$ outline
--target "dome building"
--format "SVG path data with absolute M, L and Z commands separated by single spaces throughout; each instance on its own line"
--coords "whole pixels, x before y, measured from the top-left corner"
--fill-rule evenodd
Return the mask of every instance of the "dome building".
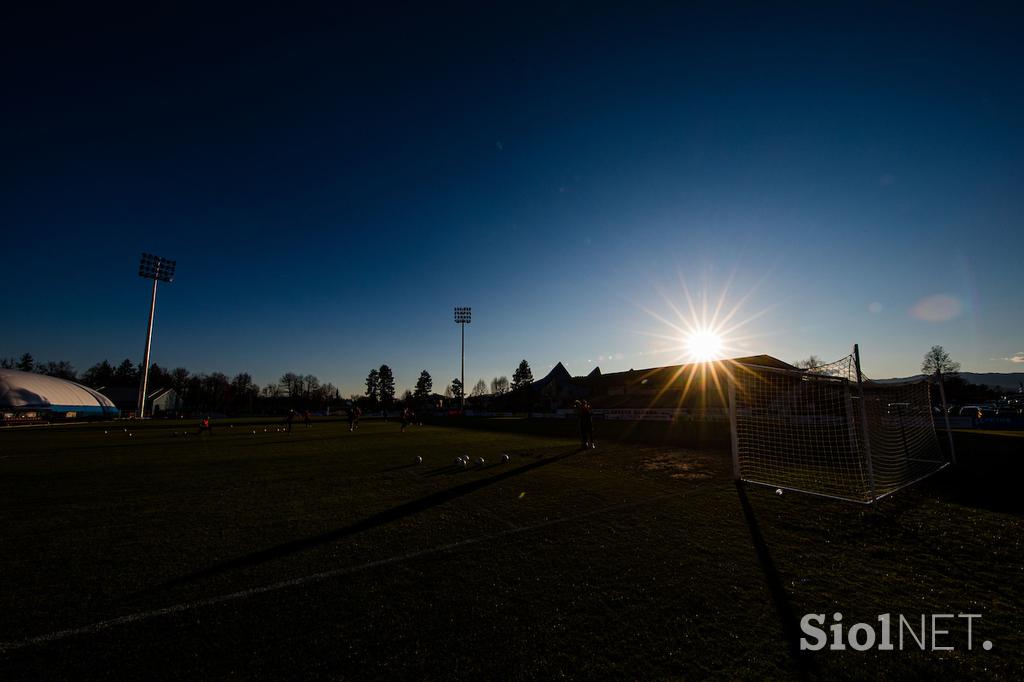
M 110 400 L 100 393 L 75 382 L 40 374 L 10 369 L 0 369 L 0 421 L 43 419 L 96 418 L 112 418 L 118 416 L 118 410 Z

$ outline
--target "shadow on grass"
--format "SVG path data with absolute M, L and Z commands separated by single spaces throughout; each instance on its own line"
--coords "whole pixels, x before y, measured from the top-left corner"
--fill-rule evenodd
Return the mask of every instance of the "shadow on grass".
M 396 471 L 412 469 L 418 465 L 411 463 L 410 464 L 400 465 L 387 468 L 381 471 L 384 473 L 388 473 Z
M 797 667 L 800 679 L 805 680 L 810 679 L 812 661 L 799 649 L 800 633 L 797 616 L 792 609 L 788 595 L 760 529 L 755 512 L 749 500 L 745 486 L 742 482 L 736 481 L 736 488 L 747 526 L 760 564 L 765 577 L 765 581 L 777 613 L 782 624 L 790 655 Z
M 145 593 L 178 586 L 234 570 L 253 566 L 333 542 L 418 513 L 453 500 L 499 482 L 557 462 L 573 455 L 575 450 L 540 460 L 484 478 L 466 482 L 455 486 L 394 507 L 342 528 L 285 543 L 213 565 L 207 568 L 166 581 L 141 592 Z

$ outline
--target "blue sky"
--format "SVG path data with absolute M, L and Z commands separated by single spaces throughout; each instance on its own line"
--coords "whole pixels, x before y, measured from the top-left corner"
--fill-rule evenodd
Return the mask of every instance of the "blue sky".
M 263 384 L 288 371 L 311 373 L 353 394 L 370 368 L 388 362 L 405 388 L 426 368 L 439 388 L 458 373 L 458 331 L 451 306 L 472 305 L 475 319 L 467 331 L 467 383 L 511 372 L 526 357 L 538 376 L 560 359 L 575 373 L 662 365 L 678 357 L 665 349 L 670 305 L 685 306 L 682 286 L 741 307 L 735 319 L 757 316 L 727 341 L 734 355 L 766 353 L 791 361 L 814 354 L 831 360 L 859 342 L 869 376 L 915 374 L 927 348 L 940 343 L 969 371 L 1021 371 L 1024 350 L 1022 209 L 1024 205 L 1024 52 L 1020 9 L 977 5 L 752 7 L 715 3 L 689 6 L 460 8 L 417 15 L 398 7 L 361 15 L 349 10 L 144 10 L 144 15 L 18 16 L 19 39 L 3 47 L 10 69 L 0 142 L 4 160 L 0 188 L 7 278 L 0 355 L 70 360 L 80 371 L 99 360 L 141 357 L 149 291 L 134 271 L 141 250 L 179 260 L 178 280 L 160 291 L 153 360 L 198 371 L 250 372 Z

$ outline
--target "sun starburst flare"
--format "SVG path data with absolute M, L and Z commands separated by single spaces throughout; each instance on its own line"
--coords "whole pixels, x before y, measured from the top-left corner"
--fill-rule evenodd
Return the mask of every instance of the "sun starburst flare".
M 666 292 L 660 289 L 658 291 L 671 314 L 666 316 L 640 306 L 650 315 L 667 327 L 663 332 L 640 332 L 661 340 L 666 344 L 656 352 L 670 354 L 675 367 L 669 381 L 661 386 L 651 405 L 659 403 L 668 391 L 678 392 L 678 408 L 688 403 L 691 390 L 695 392 L 700 405 L 706 409 L 710 395 L 717 395 L 720 404 L 725 404 L 725 394 L 729 381 L 737 371 L 749 371 L 745 366 L 726 359 L 748 352 L 746 342 L 760 335 L 745 333 L 743 328 L 772 309 L 767 308 L 743 317 L 740 312 L 754 290 L 727 306 L 728 293 L 732 277 L 713 303 L 705 290 L 695 299 L 680 275 L 681 292 L 685 301 L 685 311 Z

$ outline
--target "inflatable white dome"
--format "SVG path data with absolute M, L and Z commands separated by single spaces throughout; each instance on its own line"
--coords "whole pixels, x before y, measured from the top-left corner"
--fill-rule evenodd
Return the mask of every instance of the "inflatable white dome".
M 73 413 L 77 416 L 116 416 L 119 412 L 110 400 L 96 391 L 71 381 L 34 373 L 10 369 L 0 369 L 0 410 L 20 412 L 35 411 L 59 414 Z

